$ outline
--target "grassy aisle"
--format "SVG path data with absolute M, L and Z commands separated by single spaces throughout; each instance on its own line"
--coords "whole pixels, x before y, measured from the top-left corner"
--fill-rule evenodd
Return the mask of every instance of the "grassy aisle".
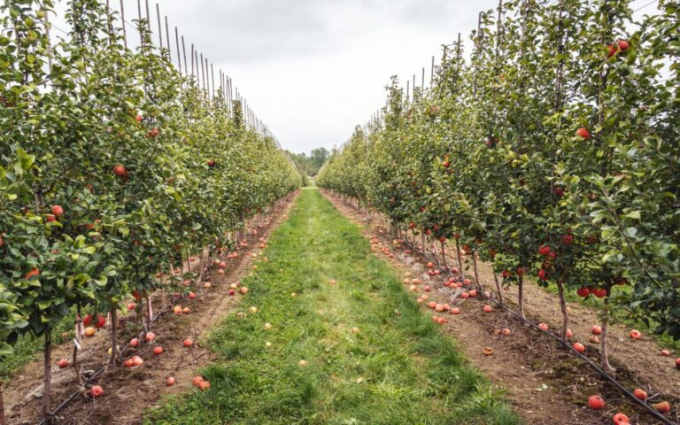
M 242 306 L 245 317 L 231 316 L 213 333 L 209 344 L 220 360 L 203 372 L 212 385 L 211 391 L 171 399 L 148 415 L 147 424 L 159 424 L 379 424 L 518 424 L 516 416 L 480 374 L 466 364 L 452 341 L 442 336 L 430 319 L 419 312 L 417 304 L 402 288 L 398 278 L 389 265 L 372 255 L 368 241 L 361 235 L 359 228 L 343 217 L 314 189 L 305 189 L 290 217 L 273 235 L 266 253 L 269 263 L 259 262 L 254 274 L 243 283 L 252 290 Z M 259 310 L 253 314 L 247 310 L 252 305 Z

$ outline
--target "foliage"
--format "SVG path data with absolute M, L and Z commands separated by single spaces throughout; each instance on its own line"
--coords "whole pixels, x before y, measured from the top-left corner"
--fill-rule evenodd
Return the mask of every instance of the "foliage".
M 3 354 L 20 335 L 46 336 L 49 341 L 56 326 L 76 311 L 80 314 L 120 310 L 135 290 L 147 295 L 161 284 L 156 275 L 173 264 L 177 267 L 185 256 L 211 246 L 211 253 L 229 244 L 228 235 L 241 228 L 249 217 L 266 208 L 299 186 L 300 176 L 272 139 L 244 126 L 240 120 L 240 104 L 227 105 L 221 92 L 211 99 L 192 79 L 184 79 L 172 66 L 166 53 L 154 50 L 144 20 L 137 24 L 146 41 L 136 52 L 124 48 L 121 31 L 115 28 L 115 16 L 107 15 L 105 4 L 97 0 L 71 1 L 66 17 L 72 32 L 51 47 L 44 16 L 53 13 L 53 1 L 20 0 L 0 4 L 0 104 L 0 270 L 0 335 Z
M 462 42 L 447 46 L 434 89 L 425 93 L 416 91 L 413 102 L 405 102 L 396 78 L 388 88 L 388 104 L 383 120 L 370 126 L 368 132 L 358 130 L 341 152 L 333 156 L 319 174 L 318 185 L 367 201 L 401 229 L 413 225 L 438 237 L 460 234 L 461 242 L 495 264 L 496 272 L 504 271 L 505 284 L 521 282 L 519 270 L 531 271 L 540 284 L 555 283 L 561 288 L 600 290 L 630 316 L 655 325 L 656 331 L 680 339 L 680 223 L 678 219 L 680 91 L 677 31 L 680 20 L 678 2 L 660 2 L 660 13 L 635 23 L 628 0 L 564 1 L 557 2 L 505 1 L 499 10 L 481 13 L 480 31 L 473 31 L 471 59 L 465 60 Z M 618 285 L 631 285 L 635 290 L 618 291 Z M 538 253 L 541 246 L 550 248 L 544 255 Z

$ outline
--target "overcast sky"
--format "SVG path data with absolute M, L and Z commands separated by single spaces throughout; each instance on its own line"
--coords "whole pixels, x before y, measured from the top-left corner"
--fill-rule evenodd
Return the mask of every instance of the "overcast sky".
M 451 43 L 461 31 L 464 41 L 476 26 L 479 11 L 497 6 L 497 0 L 217 0 L 160 0 L 161 15 L 168 15 L 172 33 L 176 25 L 189 44 L 194 43 L 198 51 L 228 75 L 258 116 L 269 126 L 284 148 L 297 152 L 308 152 L 317 147 L 331 148 L 340 145 L 349 138 L 355 125 L 364 124 L 385 102 L 385 88 L 391 75 L 398 75 L 403 84 L 415 74 L 419 85 L 423 66 L 429 80 L 431 59 L 434 54 L 438 64 L 441 56 L 441 45 Z M 127 22 L 137 18 L 137 0 L 124 0 Z M 150 0 L 153 29 L 156 33 L 156 0 Z M 119 11 L 120 0 L 110 0 L 113 8 Z M 645 0 L 635 0 L 639 4 L 649 3 Z

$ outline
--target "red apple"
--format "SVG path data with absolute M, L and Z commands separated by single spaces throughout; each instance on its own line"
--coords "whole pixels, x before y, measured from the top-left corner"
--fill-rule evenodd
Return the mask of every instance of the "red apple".
M 582 127 L 577 130 L 576 135 L 586 141 L 590 139 L 591 135 L 588 129 L 584 127 Z
M 174 386 L 176 382 L 175 378 L 173 377 L 168 377 L 166 380 L 166 385 L 169 386 Z
M 241 287 L 239 291 L 243 295 L 247 294 L 249 290 L 247 287 Z
M 153 353 L 155 355 L 159 355 L 163 353 L 163 348 L 159 346 L 158 346 L 154 348 Z
M 658 403 L 652 405 L 652 407 L 658 411 L 663 414 L 668 413 L 671 409 L 669 402 L 665 401 Z
M 104 391 L 102 387 L 97 385 L 96 385 L 92 387 L 90 392 L 93 398 L 98 398 L 104 395 Z
M 589 296 L 590 295 L 590 291 L 589 288 L 585 287 L 582 287 L 577 290 L 578 297 L 579 296 L 585 298 Z
M 602 329 L 600 326 L 596 325 L 594 325 L 593 327 L 592 325 L 591 332 L 595 335 L 599 335 L 602 333 Z
M 633 393 L 635 397 L 643 401 L 645 401 L 646 400 L 648 396 L 647 392 L 642 389 L 638 388 L 636 388 Z
M 603 298 L 607 296 L 607 290 L 604 288 L 598 288 L 592 291 L 593 295 L 597 297 L 598 298 Z
M 129 303 L 127 306 L 128 311 L 132 311 L 135 310 L 136 306 L 136 304 L 134 303 Z
M 661 351 L 661 355 L 664 356 L 671 356 L 671 352 L 669 350 L 665 349 Z
M 35 276 L 39 276 L 40 274 L 40 272 L 38 268 L 33 268 L 23 277 L 27 280 Z
M 98 315 L 97 320 L 94 325 L 97 328 L 101 328 L 105 326 L 106 324 L 106 317 L 105 317 L 102 315 Z
M 677 358 L 675 361 L 676 368 L 680 369 L 680 358 Z
M 69 366 L 69 364 L 68 360 L 64 359 L 60 359 L 57 363 L 58 367 L 62 369 L 63 369 Z
M 235 291 L 234 289 L 230 289 L 228 293 L 230 296 L 234 296 L 236 292 Z
M 585 347 L 583 344 L 576 342 L 578 343 L 574 343 L 573 346 L 574 350 L 578 352 L 578 353 L 582 353 L 585 352 Z
M 630 419 L 625 414 L 621 413 L 617 413 L 617 414 L 613 416 L 613 419 L 614 425 L 630 425 Z
M 131 359 L 133 363 L 133 365 L 137 367 L 142 365 L 144 362 L 144 360 L 138 355 L 131 357 Z
M 593 410 L 603 410 L 605 407 L 605 402 L 601 396 L 597 395 L 592 395 L 588 400 L 588 407 Z
M 189 348 L 193 346 L 193 341 L 190 339 L 185 339 L 183 343 L 183 346 L 187 348 Z
M 643 334 L 639 331 L 634 329 L 630 331 L 629 336 L 632 339 L 637 340 L 641 339 L 642 335 Z
M 452 307 L 450 311 L 452 315 L 456 315 L 460 314 L 461 311 L 460 308 L 456 307 Z
M 493 309 L 490 305 L 485 305 L 483 309 L 484 312 L 486 313 L 490 313 L 494 310 Z
M 129 345 L 134 348 L 138 347 L 139 343 L 139 340 L 137 338 L 133 338 L 130 342 Z
M 541 245 L 538 250 L 540 255 L 546 256 L 547 255 L 550 253 L 550 248 L 549 246 Z
M 626 40 L 619 40 L 618 45 L 619 50 L 620 50 L 623 52 L 627 51 L 629 49 L 630 45 L 628 41 Z
M 156 337 L 155 333 L 151 332 L 148 332 L 145 337 L 145 340 L 148 342 L 153 341 L 157 338 Z
M 137 123 L 141 123 L 143 119 L 143 116 L 141 114 L 137 114 L 135 118 L 135 119 Z
M 545 332 L 547 332 L 549 330 L 549 326 L 547 324 L 543 323 L 539 323 L 538 328 Z
M 53 215 L 57 217 L 64 215 L 64 211 L 63 208 L 59 205 L 53 205 L 51 209 Z
M 113 173 L 118 177 L 122 178 L 126 176 L 127 175 L 127 171 L 125 167 L 121 165 L 117 165 L 113 167 Z
M 206 391 L 210 389 L 210 387 L 211 387 L 209 382 L 204 380 L 205 381 L 200 382 L 199 387 L 201 391 Z
M 608 50 L 608 57 L 610 58 L 614 56 L 617 50 L 615 46 L 613 45 L 609 45 L 607 46 Z

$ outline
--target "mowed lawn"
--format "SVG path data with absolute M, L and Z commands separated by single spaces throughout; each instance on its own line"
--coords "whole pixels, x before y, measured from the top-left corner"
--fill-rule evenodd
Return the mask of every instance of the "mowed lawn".
M 395 271 L 371 252 L 368 240 L 362 236 L 358 227 L 345 218 L 314 188 L 303 191 L 289 218 L 273 235 L 265 252 L 252 275 L 242 282 L 251 290 L 240 307 L 241 315 L 233 314 L 216 328 L 208 342 L 218 360 L 202 372 L 212 385 L 208 392 L 192 391 L 188 394 L 165 399 L 160 408 L 148 412 L 145 422 L 149 424 L 333 424 L 341 425 L 463 424 L 517 424 L 520 420 L 482 375 L 467 364 L 451 339 L 444 336 L 430 318 L 420 312 L 414 299 L 405 292 Z M 249 311 L 254 305 L 258 312 Z

